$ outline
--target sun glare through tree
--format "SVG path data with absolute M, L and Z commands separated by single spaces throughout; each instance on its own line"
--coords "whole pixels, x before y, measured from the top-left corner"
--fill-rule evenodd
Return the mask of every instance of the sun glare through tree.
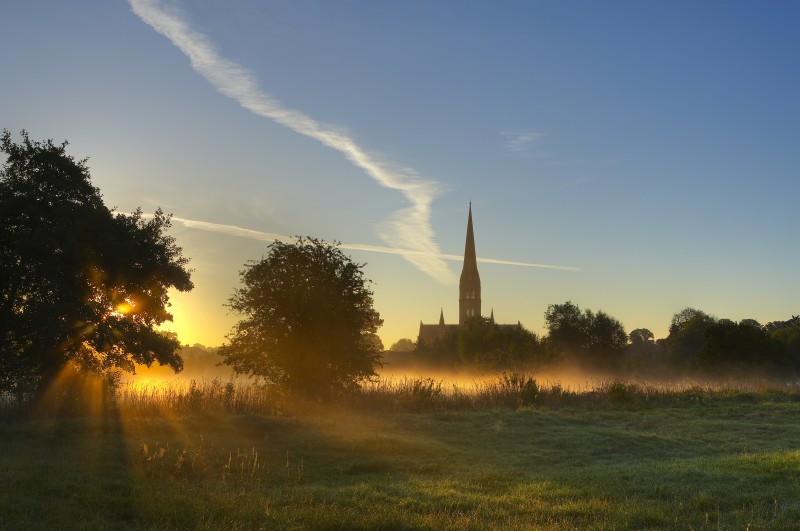
M 66 153 L 66 144 L 32 141 L 23 130 L 21 144 L 14 143 L 8 130 L 2 135 L 2 151 L 8 157 L 0 173 L 0 195 L 3 207 L 0 211 L 2 258 L 0 265 L 3 295 L 0 307 L 0 350 L 4 361 L 0 388 L 21 395 L 42 393 L 50 383 L 60 379 L 66 367 L 97 374 L 116 369 L 133 372 L 135 363 L 150 365 L 155 362 L 180 370 L 183 364 L 176 351 L 180 343 L 174 338 L 156 331 L 158 326 L 170 319 L 168 289 L 187 291 L 193 288 L 185 256 L 168 233 L 171 218 L 159 210 L 150 218 L 145 218 L 139 210 L 129 215 L 117 213 L 105 206 L 99 190 L 91 184 L 87 161 L 78 161 Z

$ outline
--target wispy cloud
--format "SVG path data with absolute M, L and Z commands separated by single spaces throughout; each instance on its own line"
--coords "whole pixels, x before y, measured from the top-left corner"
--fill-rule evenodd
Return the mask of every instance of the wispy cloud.
M 187 228 L 219 233 L 261 241 L 292 241 L 295 237 L 249 229 L 233 225 L 215 223 L 176 217 L 172 217 L 172 222 L 180 224 Z M 431 259 L 451 261 L 463 261 L 463 256 L 459 255 L 438 253 L 433 256 L 424 256 L 423 251 L 385 246 L 351 243 L 341 243 L 340 247 L 347 250 L 364 251 L 400 255 L 404 257 L 412 255 L 420 259 Z M 568 271 L 582 271 L 577 267 L 547 264 L 531 263 L 490 258 L 479 258 L 479 262 L 503 265 L 552 269 Z
M 402 256 L 426 273 L 443 283 L 455 283 L 455 277 L 441 256 L 430 221 L 432 200 L 440 193 L 437 183 L 421 179 L 413 170 L 393 167 L 372 157 L 343 131 L 315 120 L 302 112 L 288 108 L 259 87 L 254 75 L 241 65 L 220 55 L 213 43 L 207 36 L 194 30 L 178 10 L 160 0 L 129 0 L 133 12 L 156 31 L 166 37 L 189 58 L 192 67 L 222 94 L 235 100 L 244 108 L 257 115 L 268 118 L 300 134 L 316 139 L 324 145 L 338 151 L 382 186 L 400 191 L 411 206 L 394 213 L 380 231 L 380 237 L 392 247 L 406 249 Z
M 502 134 L 506 139 L 505 147 L 508 152 L 513 154 L 520 155 L 529 154 L 534 148 L 536 143 L 545 136 L 543 133 L 532 131 L 524 131 L 520 132 L 506 132 Z

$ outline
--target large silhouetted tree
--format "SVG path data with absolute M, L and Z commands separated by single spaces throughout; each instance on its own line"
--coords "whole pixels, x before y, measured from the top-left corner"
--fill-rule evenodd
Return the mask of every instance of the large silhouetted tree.
M 155 361 L 181 370 L 177 340 L 160 333 L 154 328 L 172 317 L 168 312 L 168 288 L 186 291 L 193 287 L 182 250 L 166 232 L 171 220 L 159 210 L 150 218 L 137 211 L 130 215 L 116 213 L 105 206 L 99 190 L 91 184 L 87 163 L 66 154 L 66 142 L 55 146 L 51 140 L 35 142 L 23 130 L 21 144 L 14 143 L 8 130 L 3 132 L 1 149 L 8 157 L 0 173 L 0 348 L 0 391 L 24 392 L 41 389 L 70 363 L 80 370 L 97 372 L 114 367 L 132 371 L 135 363 L 150 365 Z
M 241 273 L 242 287 L 238 288 L 230 299 L 228 306 L 243 316 L 228 337 L 230 342 L 219 349 L 225 363 L 232 366 L 236 372 L 252 375 L 278 385 L 291 392 L 309 396 L 319 396 L 346 390 L 362 380 L 374 376 L 383 348 L 375 333 L 383 321 L 373 307 L 372 293 L 362 271 L 363 265 L 355 263 L 336 246 L 311 238 L 298 238 L 293 244 L 277 241 L 270 245 L 268 256 L 260 261 L 249 263 Z

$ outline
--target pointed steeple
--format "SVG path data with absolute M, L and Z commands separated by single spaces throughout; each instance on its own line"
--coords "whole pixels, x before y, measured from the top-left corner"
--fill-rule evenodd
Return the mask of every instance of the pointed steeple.
M 464 259 L 462 273 L 462 279 L 467 272 L 478 276 L 473 226 L 471 203 L 470 201 L 468 218 L 467 231 L 465 245 Z
M 440 315 L 439 324 L 440 326 L 444 326 L 445 324 L 445 322 L 443 314 L 443 309 L 440 309 Z
M 463 267 L 460 279 L 459 320 L 459 325 L 471 318 L 481 316 L 481 304 L 480 281 L 477 265 L 471 205 L 470 201 Z

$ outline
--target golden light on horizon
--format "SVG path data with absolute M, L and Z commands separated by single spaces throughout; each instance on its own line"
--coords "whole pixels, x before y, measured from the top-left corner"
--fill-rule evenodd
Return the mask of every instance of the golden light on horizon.
M 168 309 L 173 319 L 165 321 L 158 326 L 158 330 L 175 333 L 182 345 L 188 344 L 190 345 L 199 344 L 210 347 L 217 347 L 225 341 L 225 335 L 229 333 L 235 321 L 233 314 L 219 315 L 211 314 L 204 310 L 203 302 L 198 302 L 197 294 L 178 292 L 171 294 Z

